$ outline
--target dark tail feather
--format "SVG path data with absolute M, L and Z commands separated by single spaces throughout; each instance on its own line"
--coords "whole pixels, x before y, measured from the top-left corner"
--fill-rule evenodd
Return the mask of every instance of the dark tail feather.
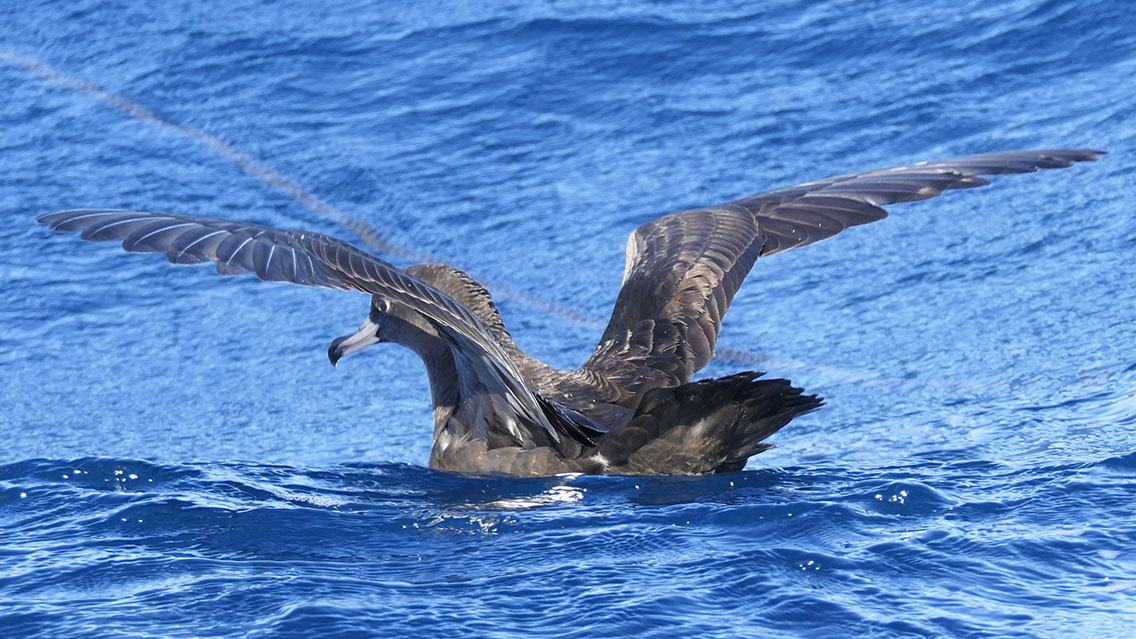
M 753 381 L 742 389 L 740 396 L 746 418 L 739 421 L 733 432 L 734 451 L 714 472 L 725 472 L 741 470 L 751 456 L 774 447 L 761 442 L 798 416 L 816 409 L 823 405 L 823 399 L 815 395 L 804 395 L 802 389 L 791 385 L 790 381 L 785 379 Z M 748 379 L 753 380 L 762 373 L 745 373 L 742 375 L 753 375 Z
M 815 395 L 805 395 L 785 379 L 758 380 L 762 372 L 746 372 L 719 379 L 701 381 L 677 387 L 655 389 L 645 396 L 635 415 L 627 426 L 604 437 L 597 451 L 608 472 L 624 472 L 628 474 L 696 474 L 741 470 L 749 457 L 772 447 L 761 442 L 797 416 L 818 408 L 824 402 Z

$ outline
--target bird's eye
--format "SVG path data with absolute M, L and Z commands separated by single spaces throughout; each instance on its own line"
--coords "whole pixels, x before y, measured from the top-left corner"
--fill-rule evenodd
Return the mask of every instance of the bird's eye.
M 389 310 L 390 304 L 389 300 L 384 297 L 375 297 L 374 302 L 374 309 L 380 312 L 385 313 Z

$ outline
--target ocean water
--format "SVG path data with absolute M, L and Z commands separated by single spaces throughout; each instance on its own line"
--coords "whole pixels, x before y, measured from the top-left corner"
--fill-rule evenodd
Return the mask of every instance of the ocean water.
M 113 3 L 82 0 L 0 5 L 0 576 L 0 637 L 1136 637 L 1136 14 L 1117 0 L 897 1 L 403 3 L 203 2 Z M 840 173 L 979 152 L 1061 145 L 1109 150 L 1098 164 L 997 179 L 992 186 L 891 208 L 893 218 L 757 263 L 727 318 L 711 376 L 761 369 L 827 397 L 827 407 L 790 423 L 743 472 L 703 478 L 565 477 L 526 480 L 460 476 L 427 469 L 431 427 L 425 371 L 410 352 L 383 346 L 328 366 L 326 346 L 365 318 L 365 296 L 229 278 L 47 233 L 33 216 L 65 207 L 123 207 L 218 216 L 358 238 L 342 222 L 353 217 L 376 228 L 399 265 L 432 255 L 491 283 L 517 341 L 540 358 L 570 368 L 588 357 L 618 291 L 626 235 L 639 224 L 670 212 Z

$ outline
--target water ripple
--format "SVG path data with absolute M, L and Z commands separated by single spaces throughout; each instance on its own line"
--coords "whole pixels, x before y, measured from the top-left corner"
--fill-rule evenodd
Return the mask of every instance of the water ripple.
M 933 3 L 778 2 L 481 4 L 450 0 L 421 9 L 406 4 L 275 2 L 112 4 L 83 1 L 0 7 L 0 51 L 22 53 L 59 74 L 38 73 L 6 54 L 0 62 L 0 206 L 5 212 L 0 281 L 0 636 L 255 637 L 469 636 L 942 637 L 1128 636 L 1134 624 L 1136 424 L 1132 267 L 1136 41 L 1131 12 L 1106 0 Z M 327 291 L 257 285 L 47 236 L 30 222 L 35 214 L 70 206 L 121 206 L 204 214 L 348 235 L 313 202 L 366 222 L 394 244 L 446 259 L 519 294 L 500 305 L 523 346 L 560 366 L 577 366 L 587 355 L 614 298 L 630 229 L 662 214 L 843 172 L 965 153 L 1045 145 L 1101 146 L 1112 153 L 1096 166 L 995 180 L 994 186 L 895 209 L 893 218 L 758 264 L 727 318 L 720 344 L 827 397 L 827 407 L 788 426 L 746 472 L 699 478 L 565 476 L 532 480 L 432 472 L 426 378 L 413 355 L 380 348 L 334 370 L 323 357 L 328 340 L 359 323 L 367 300 Z M 273 176 L 294 187 L 274 192 L 258 177 Z M 738 364 L 716 361 L 704 372 L 725 375 Z

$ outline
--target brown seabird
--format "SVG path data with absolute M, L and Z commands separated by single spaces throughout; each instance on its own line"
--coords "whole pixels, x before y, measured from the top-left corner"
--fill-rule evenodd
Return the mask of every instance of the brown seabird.
M 734 296 L 756 259 L 834 236 L 849 227 L 884 219 L 883 205 L 929 199 L 944 191 L 989 185 L 981 175 L 1033 172 L 1097 159 L 1102 152 L 1086 149 L 1055 149 L 984 154 L 840 176 L 771 191 L 719 205 L 671 214 L 640 226 L 628 238 L 623 283 L 610 320 L 593 355 L 577 370 L 558 370 L 530 356 L 514 343 L 486 289 L 466 273 L 444 264 L 416 265 L 403 270 L 339 239 L 324 235 L 196 216 L 132 211 L 84 209 L 54 212 L 36 218 L 55 232 L 81 231 L 82 240 L 120 240 L 127 252 L 161 252 L 178 265 L 214 261 L 220 275 L 254 273 L 262 280 L 359 291 L 372 295 L 369 315 L 356 333 L 334 340 L 328 352 L 332 362 L 377 342 L 397 342 L 421 356 L 428 373 L 434 409 L 434 435 L 430 467 L 444 470 L 538 476 L 566 473 L 639 474 L 695 474 L 741 470 L 749 457 L 771 447 L 762 441 L 799 415 L 820 407 L 823 401 L 780 379 L 762 379 L 758 371 L 693 382 L 693 375 L 712 359 L 721 322 Z

